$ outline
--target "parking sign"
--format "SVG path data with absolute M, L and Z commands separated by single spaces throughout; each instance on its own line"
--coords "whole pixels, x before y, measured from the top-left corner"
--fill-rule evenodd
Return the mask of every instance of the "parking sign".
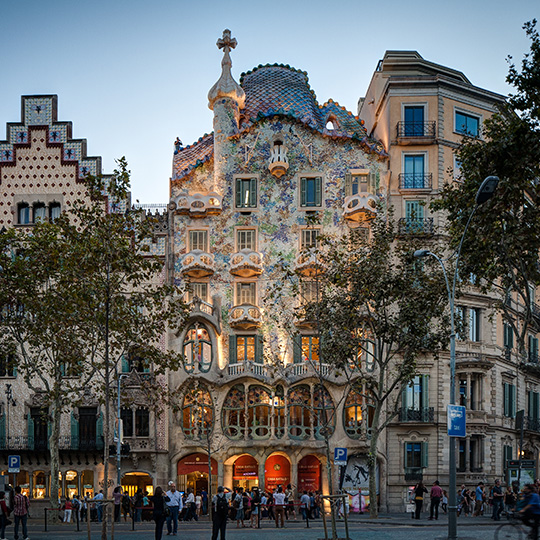
M 452 437 L 466 437 L 466 408 L 463 406 L 451 405 L 447 405 L 447 421 L 448 435 Z
M 335 448 L 334 453 L 334 463 L 335 465 L 339 465 L 346 466 L 347 464 L 347 449 L 345 448 Z
M 20 472 L 20 465 L 21 461 L 19 455 L 11 455 L 9 456 L 8 457 L 8 473 L 13 473 L 15 474 Z

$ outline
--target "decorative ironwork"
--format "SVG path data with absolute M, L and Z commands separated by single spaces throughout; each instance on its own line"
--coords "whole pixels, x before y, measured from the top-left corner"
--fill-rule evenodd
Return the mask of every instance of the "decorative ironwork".
M 233 307 L 229 313 L 229 325 L 234 328 L 249 329 L 260 327 L 262 319 L 261 313 L 258 307 L 250 304 L 241 304 Z
M 398 220 L 398 231 L 399 235 L 430 235 L 434 234 L 434 223 L 433 218 L 402 218 Z
M 422 481 L 423 481 L 423 469 L 421 468 L 409 468 L 405 470 L 405 481 L 410 484 L 412 483 L 416 483 Z
M 436 121 L 421 122 L 401 121 L 397 123 L 397 138 L 435 138 L 436 132 Z
M 424 422 L 428 423 L 430 422 L 434 422 L 434 407 L 422 407 L 417 409 L 411 408 L 400 408 L 399 415 L 399 420 L 402 422 Z
M 426 189 L 432 189 L 432 174 L 430 173 L 423 174 L 413 173 L 401 173 L 398 175 L 399 179 L 399 185 L 400 189 L 404 190 L 411 189 L 417 190 Z
M 185 275 L 196 278 L 206 277 L 214 274 L 214 256 L 201 250 L 192 250 L 183 257 L 181 265 L 181 272 Z
M 377 216 L 377 207 L 378 199 L 376 196 L 369 194 L 357 194 L 345 197 L 343 214 L 346 220 L 359 222 L 359 223 L 372 221 Z
M 527 430 L 532 431 L 540 433 L 540 418 L 536 418 L 528 416 L 525 417 L 524 428 Z
M 242 250 L 232 255 L 231 262 L 230 273 L 236 276 L 243 277 L 252 277 L 260 275 L 263 271 L 262 258 L 261 254 L 250 249 L 242 249 Z

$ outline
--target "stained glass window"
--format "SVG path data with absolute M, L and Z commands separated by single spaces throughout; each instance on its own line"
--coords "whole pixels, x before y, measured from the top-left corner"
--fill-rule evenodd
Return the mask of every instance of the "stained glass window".
M 245 393 L 243 388 L 241 385 L 237 385 L 230 390 L 225 399 L 222 410 L 223 431 L 228 438 L 235 440 L 242 439 L 244 436 L 246 419 L 245 416 Z
M 197 371 L 205 373 L 209 371 L 212 363 L 212 356 L 213 352 L 211 339 L 205 326 L 196 322 L 187 330 L 184 340 L 184 367 L 187 373 L 192 373 Z
M 213 420 L 214 416 L 212 399 L 209 392 L 204 388 L 192 388 L 185 394 L 182 409 L 182 427 L 186 438 L 191 439 L 206 438 L 207 434 L 211 433 L 213 425 Z

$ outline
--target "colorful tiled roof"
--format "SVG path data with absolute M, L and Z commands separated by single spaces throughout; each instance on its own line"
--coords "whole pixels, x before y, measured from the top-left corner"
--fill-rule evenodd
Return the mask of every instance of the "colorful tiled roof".
M 182 178 L 195 168 L 210 160 L 213 154 L 214 144 L 214 138 L 213 133 L 209 134 L 205 134 L 194 143 L 184 148 L 180 148 L 174 152 L 173 163 L 173 168 L 172 179 L 177 180 Z

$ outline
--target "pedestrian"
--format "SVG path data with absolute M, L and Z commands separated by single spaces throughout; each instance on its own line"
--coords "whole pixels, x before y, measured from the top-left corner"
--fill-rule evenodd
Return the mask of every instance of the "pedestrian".
M 200 517 L 202 508 L 202 496 L 200 492 L 197 492 L 195 499 L 196 513 L 197 517 Z
M 268 516 L 269 520 L 273 521 L 275 520 L 274 503 L 274 493 L 269 491 L 267 501 Z
M 187 511 L 184 520 L 186 521 L 190 521 L 193 519 L 198 522 L 198 518 L 196 514 L 196 508 L 195 497 L 193 493 L 193 489 L 188 487 L 187 494 L 185 503 L 187 508 Z
M 445 515 L 447 514 L 448 502 L 448 495 L 446 490 L 443 490 L 443 495 L 442 500 L 441 507 Z
M 74 520 L 79 521 L 81 521 L 80 513 L 81 511 L 81 505 L 78 494 L 76 494 L 72 499 L 72 503 Z
M 124 492 L 122 498 L 122 513 L 124 517 L 125 523 L 127 520 L 127 516 L 132 514 L 131 509 L 131 500 L 127 492 Z
M 165 505 L 170 499 L 164 494 L 162 489 L 159 485 L 156 489 L 154 494 L 151 498 L 153 505 L 153 518 L 155 522 L 155 540 L 162 540 L 163 528 L 166 516 Z
M 64 517 L 63 522 L 66 523 L 70 523 L 71 521 L 73 505 L 69 497 L 66 497 L 65 502 L 63 507 L 64 509 Z
M 205 515 L 208 513 L 208 493 L 204 488 L 201 492 L 202 502 L 202 514 Z
M 504 499 L 500 481 L 499 479 L 495 479 L 495 484 L 493 488 L 493 513 L 492 518 L 496 521 L 500 520 L 500 515 L 503 507 L 503 503 Z
M 178 515 L 182 508 L 182 497 L 180 492 L 176 490 L 175 482 L 171 481 L 168 484 L 169 490 L 165 493 L 169 500 L 167 503 L 169 514 L 166 518 L 167 526 L 167 535 L 177 535 L 178 527 Z
M 438 480 L 436 480 L 433 484 L 430 491 L 430 515 L 429 520 L 434 520 L 432 519 L 438 520 L 439 507 L 443 494 L 443 493 Z
M 286 512 L 286 519 L 288 520 L 290 515 L 292 514 L 294 518 L 295 521 L 296 519 L 296 515 L 294 503 L 294 493 L 291 484 L 288 484 L 285 493 L 286 500 L 284 501 L 287 503 Z
M 142 519 L 142 511 L 144 494 L 142 488 L 139 488 L 135 494 L 133 503 L 135 515 L 135 522 L 140 522 Z
M 420 519 L 423 503 L 424 493 L 427 493 L 427 490 L 424 485 L 422 481 L 421 481 L 416 484 L 414 490 L 415 512 L 415 519 Z
M 483 482 L 479 482 L 476 488 L 475 493 L 475 504 L 473 516 L 479 517 L 483 512 L 483 506 L 485 497 L 484 490 L 484 486 Z
M 114 490 L 113 492 L 114 512 L 114 518 L 115 522 L 120 522 L 121 507 L 122 499 L 122 490 L 121 486 L 117 486 Z
M 5 491 L 0 491 L 0 540 L 5 540 L 5 529 L 8 523 L 8 518 L 10 513 L 10 509 L 8 507 L 6 503 L 5 496 Z M 28 540 L 26 536 L 25 534 L 25 539 Z M 23 529 L 24 532 L 24 526 Z
M 225 495 L 223 486 L 219 486 L 217 493 L 212 499 L 213 513 L 212 540 L 217 540 L 219 533 L 220 537 L 220 540 L 225 540 L 226 527 L 229 511 L 229 504 L 226 495 Z
M 252 491 L 251 496 L 251 506 L 250 523 L 252 528 L 257 528 L 257 521 L 260 511 L 260 505 L 261 499 L 259 493 L 258 488 L 254 487 Z
M 309 519 L 315 519 L 316 515 L 316 508 L 315 497 L 313 493 L 314 492 L 309 492 L 310 502 L 309 512 L 308 513 Z
M 240 528 L 240 521 L 242 529 L 245 527 L 244 520 L 244 515 L 243 496 L 242 491 L 243 493 L 243 488 L 239 487 L 236 489 L 236 493 L 235 497 L 233 501 L 233 506 L 236 510 L 236 514 L 235 518 L 237 522 L 237 528 Z
M 540 496 L 536 493 L 534 484 L 529 484 L 524 487 L 525 503 L 524 508 L 520 510 L 520 514 L 523 514 L 524 518 L 523 522 L 527 525 L 531 527 L 531 532 L 529 538 L 533 540 L 537 540 L 540 520 Z
M 13 511 L 15 524 L 14 531 L 14 538 L 18 539 L 19 526 L 22 525 L 22 535 L 24 540 L 28 540 L 27 527 L 27 523 L 29 508 L 29 501 L 27 496 L 22 494 L 22 490 L 20 486 L 15 486 L 15 494 L 13 502 Z M 4 534 L 2 534 L 0 538 L 4 539 Z M 70 511 L 70 517 L 71 515 L 71 509 Z
M 92 500 L 95 501 L 95 505 L 97 514 L 97 518 L 98 522 L 102 522 L 103 510 L 102 502 L 104 498 L 103 490 L 100 490 L 98 494 L 96 494 Z
M 275 518 L 276 528 L 279 528 L 279 522 L 281 522 L 281 527 L 284 528 L 284 522 L 285 504 L 286 506 L 285 499 L 285 495 L 281 486 L 279 486 L 276 493 L 274 495 Z
M 516 496 L 512 487 L 511 486 L 506 490 L 505 497 L 505 507 L 506 515 L 508 516 L 515 510 L 516 500 Z
M 300 499 L 300 507 L 302 514 L 302 519 L 306 521 L 306 526 L 308 526 L 307 521 L 309 517 L 309 511 L 311 503 L 311 500 L 308 494 L 307 490 L 304 490 L 302 495 Z

